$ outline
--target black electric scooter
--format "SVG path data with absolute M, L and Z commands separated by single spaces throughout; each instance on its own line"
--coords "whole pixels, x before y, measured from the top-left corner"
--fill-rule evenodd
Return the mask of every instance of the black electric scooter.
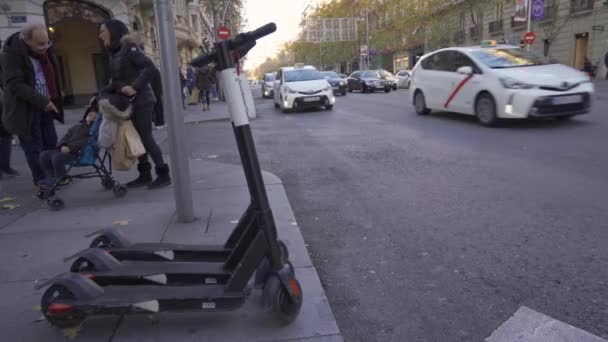
M 281 322 L 288 324 L 295 320 L 300 311 L 303 299 L 301 286 L 295 277 L 294 269 L 286 259 L 286 254 L 277 238 L 277 232 L 265 189 L 252 135 L 237 77 L 235 61 L 255 45 L 256 40 L 275 31 L 276 25 L 271 23 L 252 31 L 218 43 L 211 54 L 199 57 L 191 62 L 196 66 L 206 65 L 213 61 L 217 63 L 233 123 L 233 127 L 251 198 L 251 203 L 238 225 L 224 246 L 204 248 L 193 246 L 166 244 L 148 244 L 141 255 L 158 255 L 160 260 L 137 261 L 119 260 L 115 256 L 121 254 L 112 252 L 112 259 L 94 256 L 106 252 L 102 249 L 84 251 L 73 257 L 79 258 L 87 257 L 86 261 L 100 269 L 86 270 L 86 265 L 80 264 L 79 268 L 60 275 L 35 287 L 40 288 L 48 287 L 41 299 L 41 311 L 48 321 L 55 326 L 66 327 L 78 325 L 89 315 L 150 313 L 164 311 L 196 311 L 211 312 L 237 309 L 244 303 L 251 291 L 249 281 L 257 270 L 256 278 L 263 283 L 263 299 L 264 307 L 273 311 Z M 185 282 L 185 277 L 208 278 L 213 280 Z M 116 249 L 128 254 L 128 247 L 123 246 Z M 107 282 L 96 282 L 96 273 Z M 169 283 L 169 273 L 178 281 Z M 200 258 L 200 254 L 207 254 L 207 258 Z M 180 261 L 174 259 L 179 254 Z M 162 275 L 168 277 L 164 282 Z M 172 253 L 174 258 L 167 258 Z

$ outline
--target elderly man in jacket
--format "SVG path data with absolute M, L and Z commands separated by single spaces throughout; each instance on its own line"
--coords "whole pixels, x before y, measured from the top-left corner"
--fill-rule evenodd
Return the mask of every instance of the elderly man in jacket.
M 9 132 L 18 136 L 34 181 L 35 186 L 46 177 L 40 163 L 40 153 L 45 150 L 55 149 L 57 142 L 57 135 L 53 120 L 57 120 L 63 123 L 63 113 L 61 109 L 61 89 L 59 81 L 60 77 L 57 61 L 53 53 L 45 24 L 28 24 L 19 32 L 12 35 L 7 39 L 3 48 L 4 53 L 1 61 L 3 73 L 4 87 L 4 107 L 5 111 L 2 116 L 2 122 L 5 129 Z

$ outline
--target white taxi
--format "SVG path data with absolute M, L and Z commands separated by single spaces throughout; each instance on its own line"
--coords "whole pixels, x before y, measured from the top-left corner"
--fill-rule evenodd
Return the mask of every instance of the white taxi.
M 498 45 L 493 41 L 487 41 L 476 47 L 462 47 L 442 49 L 423 56 L 412 71 L 411 90 L 411 100 L 418 114 L 422 115 L 427 114 L 432 110 L 446 111 L 474 115 L 482 125 L 493 126 L 501 119 L 511 119 L 535 117 L 555 117 L 564 119 L 589 112 L 593 96 L 594 88 L 588 76 L 584 73 L 546 58 L 533 55 L 516 46 Z
M 323 106 L 328 110 L 332 110 L 335 103 L 335 99 L 332 87 L 324 76 L 315 68 L 311 66 L 306 66 L 299 64 L 293 67 L 282 67 L 277 71 L 274 86 L 274 103 L 276 108 L 280 108 L 285 113 L 292 110 Z

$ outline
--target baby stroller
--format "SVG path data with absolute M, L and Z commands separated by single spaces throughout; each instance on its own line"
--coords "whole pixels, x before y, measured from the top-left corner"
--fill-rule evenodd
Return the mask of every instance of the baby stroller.
M 110 152 L 105 149 L 101 157 L 101 148 L 98 143 L 99 130 L 103 119 L 101 113 L 98 113 L 90 131 L 91 136 L 87 144 L 80 150 L 77 160 L 67 165 L 67 178 L 71 180 L 76 179 L 100 178 L 102 187 L 107 190 L 113 190 L 114 196 L 118 198 L 124 197 L 127 193 L 127 188 L 113 179 L 112 174 L 112 162 Z M 56 211 L 62 210 L 65 206 L 64 201 L 56 195 L 56 191 L 63 185 L 61 185 L 65 179 L 58 179 L 52 186 L 42 189 L 38 193 L 38 198 L 42 199 L 46 199 L 49 209 Z M 85 172 L 74 174 L 70 174 L 72 169 L 85 168 L 94 168 Z M 84 114 L 83 121 L 87 114 L 88 109 Z

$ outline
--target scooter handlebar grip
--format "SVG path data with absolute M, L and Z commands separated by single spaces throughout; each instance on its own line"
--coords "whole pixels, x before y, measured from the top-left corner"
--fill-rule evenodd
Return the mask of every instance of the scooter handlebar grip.
M 277 28 L 276 24 L 271 22 L 263 26 L 262 26 L 255 30 L 247 33 L 245 35 L 250 39 L 257 40 L 265 36 L 275 32 Z

